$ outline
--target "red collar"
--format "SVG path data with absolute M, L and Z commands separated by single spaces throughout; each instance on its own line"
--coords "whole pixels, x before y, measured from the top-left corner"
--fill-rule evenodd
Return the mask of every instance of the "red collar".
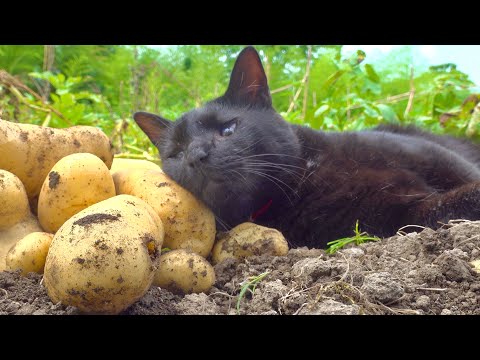
M 271 205 L 273 200 L 271 198 L 268 202 L 259 209 L 253 213 L 251 214 L 250 219 L 251 222 L 255 222 L 256 219 L 260 216 L 267 212 Z

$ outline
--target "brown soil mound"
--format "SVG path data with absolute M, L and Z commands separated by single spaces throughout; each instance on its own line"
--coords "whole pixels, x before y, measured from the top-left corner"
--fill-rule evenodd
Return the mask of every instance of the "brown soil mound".
M 157 315 L 176 314 L 293 314 L 480 314 L 480 275 L 470 263 L 480 258 L 480 222 L 451 222 L 437 231 L 426 229 L 421 232 L 395 236 L 384 240 L 342 250 L 333 255 L 328 255 L 322 250 L 301 248 L 290 250 L 286 257 L 256 256 L 240 261 L 228 260 L 215 267 L 217 279 L 215 286 L 208 294 L 197 294 L 179 296 L 153 286 L 142 299 L 126 310 L 123 314 L 153 314 Z M 41 284 L 41 276 L 34 274 L 22 278 L 18 272 L 0 272 L 0 314 L 78 314 L 75 308 L 52 304 Z M 268 273 L 258 284 L 253 295 L 248 291 L 240 298 L 240 293 L 249 277 Z

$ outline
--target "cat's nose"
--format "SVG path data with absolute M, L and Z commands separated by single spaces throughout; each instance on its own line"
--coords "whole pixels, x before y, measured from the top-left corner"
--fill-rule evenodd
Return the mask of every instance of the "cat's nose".
M 200 162 L 202 162 L 206 157 L 207 159 L 208 154 L 204 149 L 200 148 L 189 149 L 186 159 L 189 166 L 194 166 Z

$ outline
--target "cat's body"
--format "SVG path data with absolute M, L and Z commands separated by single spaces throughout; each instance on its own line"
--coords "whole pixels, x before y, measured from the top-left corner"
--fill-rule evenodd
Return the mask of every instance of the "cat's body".
M 362 230 L 383 237 L 392 235 L 401 227 L 407 225 L 435 226 L 450 219 L 480 219 L 480 148 L 464 140 L 430 134 L 411 127 L 385 125 L 369 131 L 336 133 L 318 131 L 286 123 L 273 108 L 265 75 L 256 51 L 248 47 L 240 55 L 233 71 L 229 87 L 224 96 L 184 115 L 174 123 L 148 113 L 135 113 L 135 120 L 160 150 L 164 172 L 205 202 L 214 212 L 219 223 L 228 228 L 249 220 L 279 229 L 293 246 L 323 247 L 328 241 L 352 235 L 352 230 L 358 219 Z
M 393 235 L 400 227 L 410 224 L 437 227 L 438 221 L 445 222 L 449 219 L 475 217 L 480 219 L 480 211 L 474 214 L 468 205 L 464 210 L 458 207 L 455 217 L 446 209 L 442 210 L 442 202 L 448 201 L 447 192 L 478 181 L 480 187 L 480 149 L 473 145 L 454 138 L 438 137 L 411 127 L 383 126 L 370 131 L 335 133 L 323 133 L 300 127 L 295 127 L 302 144 L 302 156 L 306 169 L 304 179 L 293 183 L 297 194 L 293 206 L 284 201 L 284 208 L 277 211 L 274 201 L 265 213 L 256 218 L 257 223 L 276 228 L 282 231 L 293 245 L 324 246 L 328 241 L 351 235 L 354 224 L 358 218 L 362 230 L 383 237 Z M 434 213 L 433 208 L 439 209 Z

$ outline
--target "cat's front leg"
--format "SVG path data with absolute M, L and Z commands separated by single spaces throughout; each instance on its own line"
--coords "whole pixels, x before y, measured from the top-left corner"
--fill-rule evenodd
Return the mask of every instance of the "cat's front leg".
M 456 219 L 475 220 L 480 220 L 480 182 L 476 182 L 453 189 L 447 192 L 434 194 L 412 204 L 408 212 L 406 220 L 407 224 L 415 224 L 434 228 L 438 228 L 442 223 L 446 223 L 450 220 Z

